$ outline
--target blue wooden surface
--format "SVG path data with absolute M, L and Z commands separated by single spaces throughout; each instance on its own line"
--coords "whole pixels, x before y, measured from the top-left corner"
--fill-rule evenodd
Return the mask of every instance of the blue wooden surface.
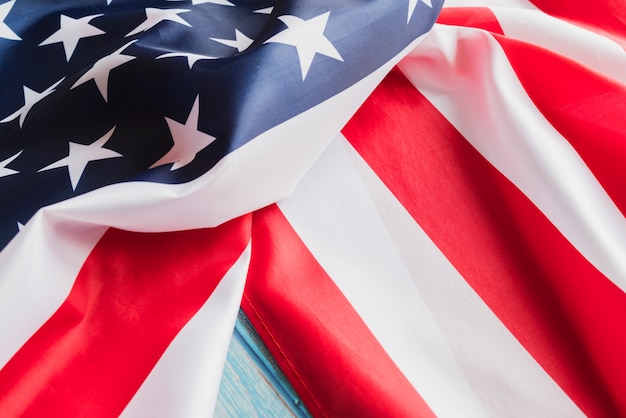
M 277 366 L 243 314 L 240 313 L 231 342 L 218 397 L 215 413 L 216 418 L 231 417 L 310 417 L 310 415 Z

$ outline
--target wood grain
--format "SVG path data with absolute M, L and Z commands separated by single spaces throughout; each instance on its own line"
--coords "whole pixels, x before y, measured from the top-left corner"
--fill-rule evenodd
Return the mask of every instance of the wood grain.
M 310 415 L 277 366 L 247 320 L 244 314 L 240 312 L 227 357 L 214 416 L 218 418 L 233 417 L 270 417 L 275 418 L 310 417 Z

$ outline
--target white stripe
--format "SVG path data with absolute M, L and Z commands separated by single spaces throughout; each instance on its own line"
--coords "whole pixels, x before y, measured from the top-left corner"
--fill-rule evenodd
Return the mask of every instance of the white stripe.
M 17 351 L 31 336 L 58 308 L 68 295 L 82 264 L 107 228 L 93 225 L 68 223 L 51 212 L 43 211 L 19 232 L 19 242 L 13 240 L 0 254 L 0 336 L 0 367 L 4 366 Z
M 159 232 L 216 226 L 228 220 L 261 208 L 289 194 L 301 178 L 369 94 L 397 61 L 417 45 L 421 38 L 415 41 L 388 63 L 353 86 L 304 113 L 271 129 L 225 157 L 210 171 L 196 180 L 184 184 L 130 183 L 115 184 L 50 206 L 38 212 L 0 254 L 0 350 L 0 366 L 4 365 L 26 341 L 56 310 L 68 295 L 74 280 L 88 254 L 108 226 L 139 232 Z
M 445 417 L 502 416 L 550 416 L 575 417 L 583 414 L 517 341 L 465 281 L 355 151 L 342 138 L 331 146 L 305 178 L 293 196 L 279 203 L 280 208 L 312 253 L 332 278 L 386 350 L 437 416 Z
M 550 16 L 540 11 L 495 7 L 491 9 L 507 37 L 517 39 L 558 53 L 570 59 L 577 61 L 591 69 L 613 78 L 623 83 L 626 82 L 626 51 L 616 42 L 599 34 Z
M 341 143 L 337 142 L 330 147 L 303 180 L 293 196 L 278 203 L 280 208 L 305 244 L 354 307 L 391 357 L 438 416 L 460 416 L 464 414 L 483 416 L 485 413 L 462 373 L 430 312 L 403 265 L 371 202 Z M 455 402 L 449 402 L 449 392 L 455 393 Z
M 486 159 L 521 190 L 580 252 L 588 260 L 622 290 L 626 290 L 626 220 L 588 168 L 566 139 L 557 132 L 536 108 L 522 87 L 498 42 L 484 31 L 440 25 L 436 26 L 423 43 L 398 65 L 409 79 Z
M 147 417 L 162 418 L 169 417 L 206 418 L 212 416 L 219 390 L 220 378 L 239 309 L 250 259 L 250 244 L 227 273 L 205 304 L 177 335 L 124 411 L 121 417 Z

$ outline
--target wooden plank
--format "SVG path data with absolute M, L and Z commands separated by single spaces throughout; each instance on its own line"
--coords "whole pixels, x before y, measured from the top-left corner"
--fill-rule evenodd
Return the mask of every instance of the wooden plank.
M 215 413 L 215 417 L 219 418 L 230 417 L 271 417 L 284 418 L 298 417 L 307 418 L 311 416 L 293 390 L 246 318 L 244 314 L 240 312 L 230 346 L 218 397 Z

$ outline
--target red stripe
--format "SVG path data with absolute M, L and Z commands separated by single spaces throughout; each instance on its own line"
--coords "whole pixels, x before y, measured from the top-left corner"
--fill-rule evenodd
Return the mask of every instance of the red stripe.
M 573 146 L 624 215 L 626 215 L 626 187 L 624 187 L 624 165 L 626 161 L 626 120 L 624 108 L 626 101 L 626 90 L 625 86 L 604 77 L 564 57 L 537 47 L 499 36 L 496 36 L 515 72 L 528 94 L 539 110 L 550 122 Z M 539 62 L 542 71 L 536 71 Z
M 393 70 L 344 130 L 344 134 L 466 280 L 549 374 L 589 416 L 611 416 L 626 415 L 624 392 L 626 385 L 626 335 L 623 331 L 626 314 L 626 295 L 590 265 L 520 191 L 488 163 L 408 81 L 398 70 Z
M 242 307 L 292 384 L 314 416 L 345 417 L 383 417 L 433 416 L 432 412 L 388 356 L 356 312 L 330 278 L 317 262 L 277 207 L 271 206 L 254 214 L 252 232 L 252 258 Z
M 217 228 L 160 234 L 143 234 L 110 229 L 97 244 L 85 262 L 68 297 L 58 310 L 18 352 L 0 372 L 0 416 L 62 417 L 85 416 L 93 417 L 118 416 L 138 389 L 174 337 L 207 300 L 223 276 L 238 258 L 248 243 L 250 216 L 232 221 Z
M 585 0 L 530 0 L 534 5 L 546 13 L 558 18 L 570 21 L 581 26 L 586 27 L 599 33 L 605 33 L 609 34 L 617 41 L 626 47 L 626 3 L 622 0 L 596 0 L 592 2 Z
M 454 26 L 459 26 L 476 28 L 481 29 L 498 34 L 503 35 L 504 33 L 497 19 L 493 13 L 489 8 L 481 7 L 459 7 L 445 8 L 444 6 L 437 20 L 437 23 Z

